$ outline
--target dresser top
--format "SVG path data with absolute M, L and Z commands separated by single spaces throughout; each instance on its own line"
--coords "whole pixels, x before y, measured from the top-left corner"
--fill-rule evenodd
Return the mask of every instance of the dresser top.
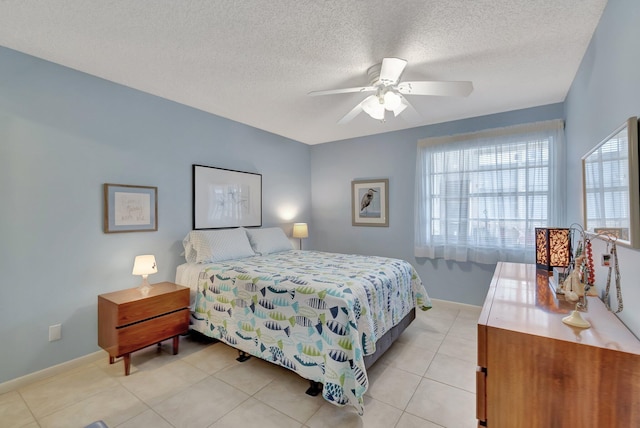
M 563 324 L 562 319 L 570 314 L 575 308 L 575 304 L 558 297 L 548 284 L 548 272 L 536 269 L 534 264 L 508 263 L 500 262 L 497 266 L 478 324 L 489 327 L 513 331 L 615 350 L 636 354 L 640 354 L 640 342 L 612 312 L 608 311 L 599 297 L 588 297 L 588 312 L 581 312 L 582 317 L 592 325 L 589 329 L 582 329 Z

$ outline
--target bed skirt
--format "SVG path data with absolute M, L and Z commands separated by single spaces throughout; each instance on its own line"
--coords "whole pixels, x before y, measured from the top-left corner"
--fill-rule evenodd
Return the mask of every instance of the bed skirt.
M 416 317 L 416 310 L 414 307 L 398 324 L 393 327 L 377 340 L 376 345 L 376 351 L 372 354 L 364 356 L 363 360 L 366 368 L 370 368 L 391 346 L 400 335 L 411 323 Z

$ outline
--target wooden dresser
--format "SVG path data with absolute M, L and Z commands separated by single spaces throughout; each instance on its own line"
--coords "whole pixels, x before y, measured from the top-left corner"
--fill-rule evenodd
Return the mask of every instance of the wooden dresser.
M 149 293 L 145 297 L 138 288 L 129 289 L 98 295 L 98 344 L 109 353 L 110 363 L 114 362 L 117 357 L 124 356 L 125 375 L 129 375 L 130 369 L 130 353 L 173 337 L 173 353 L 178 354 L 179 335 L 187 333 L 189 326 L 189 305 L 190 293 L 189 288 L 169 282 L 163 282 L 157 284 L 153 284 Z
M 563 324 L 562 319 L 574 309 L 576 305 L 557 298 L 549 286 L 547 272 L 537 271 L 534 264 L 498 263 L 478 323 L 477 417 L 480 425 L 495 428 L 554 428 L 558 427 L 585 428 L 640 427 L 640 342 L 615 315 L 608 311 L 598 297 L 588 297 L 588 311 L 581 314 L 593 326 L 588 329 L 580 329 Z

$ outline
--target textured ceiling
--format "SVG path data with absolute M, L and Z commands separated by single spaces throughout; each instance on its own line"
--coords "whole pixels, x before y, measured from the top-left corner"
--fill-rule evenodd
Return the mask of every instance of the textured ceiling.
M 179 0 L 0 0 L 0 45 L 308 144 L 315 144 L 563 101 L 605 6 L 607 0 L 426 0 L 420 1 L 336 0 Z M 407 96 L 424 120 L 410 124 L 401 117 L 379 122 L 362 113 L 345 126 L 336 123 L 367 95 L 355 93 L 314 97 L 306 96 L 309 91 L 368 85 L 366 70 L 386 56 L 409 60 L 402 80 L 471 80 L 475 89 L 468 98 Z

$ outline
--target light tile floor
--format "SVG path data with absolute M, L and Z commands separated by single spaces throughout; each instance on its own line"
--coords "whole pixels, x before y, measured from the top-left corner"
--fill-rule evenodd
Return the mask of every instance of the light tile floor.
M 65 427 L 82 427 L 101 419 L 110 427 L 130 428 L 163 427 L 213 428 L 234 427 L 303 427 L 307 428 L 338 427 L 396 428 L 439 427 L 457 428 L 476 427 L 475 411 L 476 325 L 481 308 L 435 300 L 434 308 L 426 312 L 418 311 L 416 319 L 391 348 L 369 371 L 369 388 L 365 397 L 365 414 L 360 418 L 352 407 L 337 407 L 318 397 L 306 396 L 308 382 L 289 371 L 253 357 L 243 364 L 236 361 L 237 351 L 221 343 L 204 343 L 189 336 L 181 337 L 180 355 L 171 356 L 171 341 L 164 342 L 160 350 L 153 346 L 132 354 L 131 376 L 124 376 L 123 362 L 110 365 L 106 353 L 104 359 L 43 380 L 0 396 L 0 427 Z

